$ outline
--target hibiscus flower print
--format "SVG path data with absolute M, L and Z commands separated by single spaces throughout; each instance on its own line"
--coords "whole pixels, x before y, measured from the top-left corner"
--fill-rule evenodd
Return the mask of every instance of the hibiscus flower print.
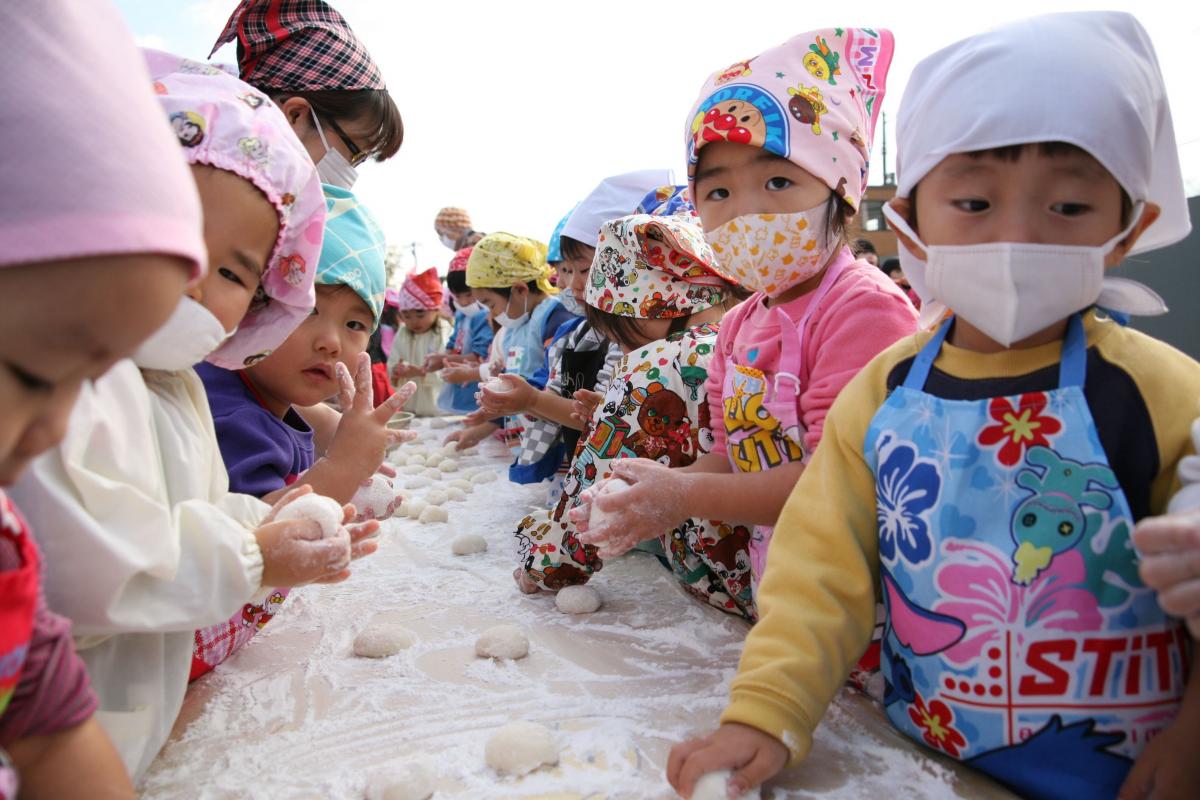
M 959 758 L 966 745 L 965 736 L 953 727 L 954 715 L 952 709 L 940 700 L 935 699 L 926 706 L 923 698 L 918 694 L 908 710 L 909 718 L 922 730 L 924 740 L 929 746 L 942 751 L 955 758 Z
M 1053 436 L 1062 431 L 1062 423 L 1058 418 L 1046 412 L 1048 399 L 1046 393 L 1029 393 L 1021 395 L 1015 408 L 1009 398 L 1000 397 L 992 399 L 989 406 L 989 414 L 995 422 L 983 428 L 977 436 L 977 442 L 982 446 L 995 448 L 998 444 L 997 459 L 1001 465 L 1011 468 L 1020 463 L 1026 450 L 1035 446 L 1049 447 Z
M 918 457 L 916 449 L 911 443 L 901 442 L 890 445 L 886 436 L 880 451 L 880 462 L 876 482 L 877 504 L 877 519 L 881 560 L 890 567 L 895 565 L 898 556 L 914 567 L 930 561 L 933 548 L 928 518 L 928 514 L 938 499 L 942 480 L 936 463 Z

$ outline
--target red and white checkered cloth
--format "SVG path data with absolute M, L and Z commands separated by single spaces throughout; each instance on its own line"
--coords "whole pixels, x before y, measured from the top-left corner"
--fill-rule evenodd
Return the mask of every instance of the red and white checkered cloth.
M 340 13 L 321 0 L 242 0 L 234 11 L 213 48 L 213 53 L 227 42 L 237 40 L 237 56 L 241 79 L 261 89 L 274 89 L 295 91 L 385 89 L 383 78 L 376 64 Z

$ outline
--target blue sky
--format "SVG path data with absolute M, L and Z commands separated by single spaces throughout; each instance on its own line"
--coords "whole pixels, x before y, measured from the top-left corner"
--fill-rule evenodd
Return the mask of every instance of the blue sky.
M 546 239 L 559 217 L 606 175 L 646 168 L 672 168 L 683 181 L 683 121 L 699 86 L 709 73 L 776 44 L 797 32 L 834 23 L 889 27 L 898 40 L 883 111 L 893 118 L 911 68 L 926 54 L 961 37 L 1016 18 L 1057 10 L 1080 10 L 1099 5 L 1085 0 L 1007 0 L 1003 3 L 860 1 L 835 16 L 819 3 L 809 13 L 793 0 L 695 0 L 661 3 L 603 0 L 411 3 L 388 0 L 334 0 L 379 63 L 406 123 L 405 143 L 396 159 L 362 167 L 355 193 L 376 212 L 391 242 L 417 251 L 416 266 L 445 268 L 451 253 L 439 244 L 431 226 L 437 209 L 447 204 L 467 207 L 480 230 L 504 230 Z M 1195 53 L 1200 51 L 1200 3 L 1117 1 L 1106 5 L 1135 12 L 1154 40 L 1168 87 L 1189 194 L 1200 194 L 1200 104 L 1195 102 Z M 204 59 L 237 0 L 116 0 L 140 44 Z M 878 135 L 871 171 L 880 176 L 881 156 Z M 232 45 L 217 54 L 216 60 L 233 62 Z

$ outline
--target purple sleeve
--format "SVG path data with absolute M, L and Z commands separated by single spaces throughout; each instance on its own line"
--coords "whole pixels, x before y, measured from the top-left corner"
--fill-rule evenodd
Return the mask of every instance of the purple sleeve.
M 294 455 L 292 442 L 281 429 L 256 408 L 245 408 L 237 412 L 213 417 L 221 452 L 229 478 L 229 488 L 231 492 L 261 497 L 286 486 L 293 466 Z

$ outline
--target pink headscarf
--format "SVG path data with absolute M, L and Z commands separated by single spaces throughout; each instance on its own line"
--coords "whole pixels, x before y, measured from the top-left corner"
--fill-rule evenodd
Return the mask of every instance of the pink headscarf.
M 401 288 L 398 307 L 401 311 L 410 310 L 436 310 L 441 307 L 444 291 L 441 281 L 435 268 L 431 268 L 421 273 L 407 275 Z
M 147 49 L 145 55 L 162 106 L 189 163 L 204 164 L 235 173 L 256 186 L 275 208 L 279 219 L 278 236 L 262 277 L 261 290 L 266 299 L 255 299 L 234 335 L 206 359 L 227 369 L 239 369 L 262 359 L 280 345 L 310 313 L 315 301 L 313 282 L 320 256 L 326 212 L 326 204 L 314 164 L 280 110 L 263 93 L 216 67 Z
M 193 277 L 203 275 L 206 261 L 200 205 L 186 163 L 150 88 L 146 68 L 117 11 L 107 2 L 89 3 L 86 11 L 66 0 L 46 0 L 36 3 L 0 3 L 0 71 L 11 78 L 0 115 L 4 151 L 0 172 L 0 266 L 93 256 L 153 252 L 181 257 L 193 263 Z

